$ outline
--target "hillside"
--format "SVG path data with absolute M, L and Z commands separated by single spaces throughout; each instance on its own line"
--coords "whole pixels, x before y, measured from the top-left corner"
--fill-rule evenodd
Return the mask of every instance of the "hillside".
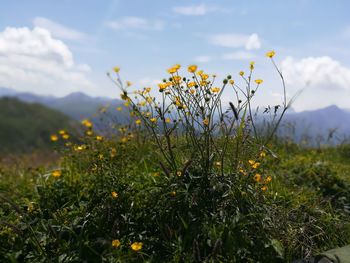
M 102 97 L 91 97 L 81 92 L 75 92 L 63 97 L 46 96 L 38 95 L 26 92 L 18 92 L 14 90 L 0 87 L 0 97 L 4 97 L 4 96 L 17 98 L 21 101 L 31 103 L 38 103 L 46 106 L 55 110 L 59 111 L 72 118 L 76 120 L 81 120 L 85 118 L 91 118 L 98 113 L 99 109 L 108 105 L 113 109 L 122 104 L 121 100 Z M 115 111 L 111 111 L 111 112 L 115 114 Z
M 50 135 L 60 129 L 65 129 L 71 131 L 75 129 L 75 122 L 65 115 L 61 113 L 36 103 L 32 104 L 22 102 L 17 99 L 5 97 L 0 99 L 0 152 L 27 152 L 36 149 L 43 149 L 48 148 L 52 145 L 49 139 Z

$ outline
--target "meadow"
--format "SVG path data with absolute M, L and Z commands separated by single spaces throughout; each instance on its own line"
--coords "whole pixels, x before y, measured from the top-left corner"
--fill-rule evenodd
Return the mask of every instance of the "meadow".
M 307 259 L 320 252 L 350 243 L 350 145 L 344 144 L 334 147 L 308 148 L 277 138 L 275 134 L 285 113 L 293 101 L 287 101 L 283 76 L 273 59 L 275 54 L 272 50 L 267 55 L 281 80 L 284 97 L 280 104 L 267 107 L 264 113 L 264 121 L 260 123 L 252 104 L 255 94 L 260 91 L 264 81 L 254 76 L 255 64 L 251 62 L 246 72 L 239 72 L 243 85 L 238 85 L 230 75 L 221 80 L 198 69 L 194 64 L 183 70 L 179 64 L 169 68 L 167 77 L 157 87 L 160 96 L 154 98 L 149 87 L 130 93 L 132 83 L 121 81 L 119 66 L 108 75 L 118 87 L 125 104 L 115 110 L 130 112 L 129 124 L 113 124 L 112 131 L 107 134 L 88 119 L 82 121 L 80 134 L 73 134 L 68 130 L 59 130 L 49 136 L 60 158 L 35 167 L 23 159 L 18 163 L 0 164 L 0 244 L 0 257 L 6 262 L 290 262 L 295 259 Z M 233 95 L 231 103 L 224 104 L 221 97 L 225 89 L 230 89 Z

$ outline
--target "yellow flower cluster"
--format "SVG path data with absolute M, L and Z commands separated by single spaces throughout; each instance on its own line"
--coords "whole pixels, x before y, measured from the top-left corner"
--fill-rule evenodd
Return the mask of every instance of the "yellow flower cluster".
M 143 243 L 141 242 L 133 242 L 130 246 L 130 247 L 133 251 L 137 251 L 136 252 L 141 250 L 143 246 Z M 119 248 L 121 245 L 121 243 L 119 239 L 113 239 L 111 243 L 112 247 L 117 248 Z
M 61 174 L 61 170 L 55 170 L 50 174 L 54 177 L 60 177 L 62 173 Z
M 87 119 L 85 119 L 80 123 L 87 128 L 92 128 L 93 125 L 91 121 Z

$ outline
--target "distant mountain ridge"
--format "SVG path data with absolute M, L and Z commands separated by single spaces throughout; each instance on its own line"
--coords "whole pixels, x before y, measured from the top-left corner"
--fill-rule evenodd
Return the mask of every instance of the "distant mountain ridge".
M 350 109 L 341 109 L 334 105 L 332 105 L 321 109 L 297 112 L 292 109 L 287 112 L 278 131 L 279 136 L 290 138 L 297 142 L 305 140 L 319 140 L 322 138 L 326 141 L 336 144 L 340 142 L 346 138 L 350 138 Z M 102 107 L 109 106 L 108 113 L 112 120 L 118 120 L 122 122 L 127 118 L 126 112 L 117 112 L 115 108 L 123 104 L 122 100 L 100 97 L 91 97 L 81 92 L 75 92 L 61 98 L 50 96 L 44 96 L 36 95 L 31 93 L 19 92 L 9 89 L 0 87 L 0 97 L 6 96 L 13 97 L 25 102 L 35 103 L 39 103 L 51 108 L 59 111 L 76 120 L 80 120 L 84 118 L 90 118 L 102 125 L 97 114 Z
M 0 88 L 0 97 L 14 97 L 24 102 L 31 103 L 38 103 L 59 111 L 76 120 L 80 120 L 86 118 L 91 118 L 98 112 L 100 108 L 110 104 L 110 107 L 115 107 L 123 103 L 121 100 L 102 97 L 91 97 L 81 92 L 75 92 L 62 97 L 46 96 L 42 96 L 26 92 L 17 92 L 11 89 L 5 88 Z

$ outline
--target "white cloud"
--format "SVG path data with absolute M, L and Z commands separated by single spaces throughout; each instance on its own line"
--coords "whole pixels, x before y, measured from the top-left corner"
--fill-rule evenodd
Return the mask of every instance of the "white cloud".
M 36 27 L 32 30 L 26 27 L 18 28 L 9 27 L 0 33 L 0 86 L 12 88 L 21 91 L 28 91 L 36 93 L 54 94 L 59 96 L 67 94 L 73 91 L 83 90 L 88 93 L 94 90 L 94 86 L 87 77 L 84 72 L 89 71 L 90 67 L 87 65 L 75 63 L 71 52 L 67 46 L 61 41 L 53 38 L 49 31 L 42 28 Z
M 122 19 L 107 22 L 106 25 L 107 26 L 115 30 L 139 29 L 142 30 L 154 30 L 159 31 L 164 29 L 164 22 L 161 20 L 148 20 L 140 17 L 128 16 L 126 17 L 120 18 Z
M 195 61 L 200 63 L 204 63 L 208 62 L 212 60 L 212 57 L 206 55 L 203 55 L 195 57 L 194 61 L 195 59 Z
M 241 34 L 237 34 L 231 33 L 233 34 L 219 34 L 213 35 L 209 37 L 209 43 L 213 44 L 213 45 L 232 48 L 236 48 L 245 47 L 247 50 L 258 49 L 261 47 L 261 42 L 258 35 L 254 33 L 254 34 L 249 35 Z
M 84 33 L 62 25 L 46 18 L 42 17 L 35 17 L 33 20 L 33 24 L 37 27 L 44 28 L 51 32 L 51 34 L 55 37 L 62 39 L 73 40 L 83 40 L 87 38 L 87 35 Z
M 182 6 L 174 7 L 173 10 L 175 13 L 183 15 L 194 16 L 200 16 L 205 15 L 210 12 L 213 12 L 219 9 L 215 7 L 211 7 L 204 4 L 198 4 L 200 5 Z
M 302 88 L 306 86 L 314 88 L 322 88 L 327 90 L 337 88 L 350 90 L 350 69 L 344 66 L 339 62 L 327 56 L 321 57 L 309 57 L 301 59 L 296 59 L 292 57 L 288 57 L 282 61 L 281 68 L 287 84 L 300 88 Z
M 238 52 L 227 53 L 222 55 L 222 59 L 227 60 L 245 60 L 252 59 L 256 56 L 253 53 L 245 51 L 236 51 Z
M 245 45 L 245 48 L 248 50 L 256 49 L 260 49 L 261 45 L 260 39 L 259 39 L 258 35 L 254 33 L 255 34 L 250 35 Z

